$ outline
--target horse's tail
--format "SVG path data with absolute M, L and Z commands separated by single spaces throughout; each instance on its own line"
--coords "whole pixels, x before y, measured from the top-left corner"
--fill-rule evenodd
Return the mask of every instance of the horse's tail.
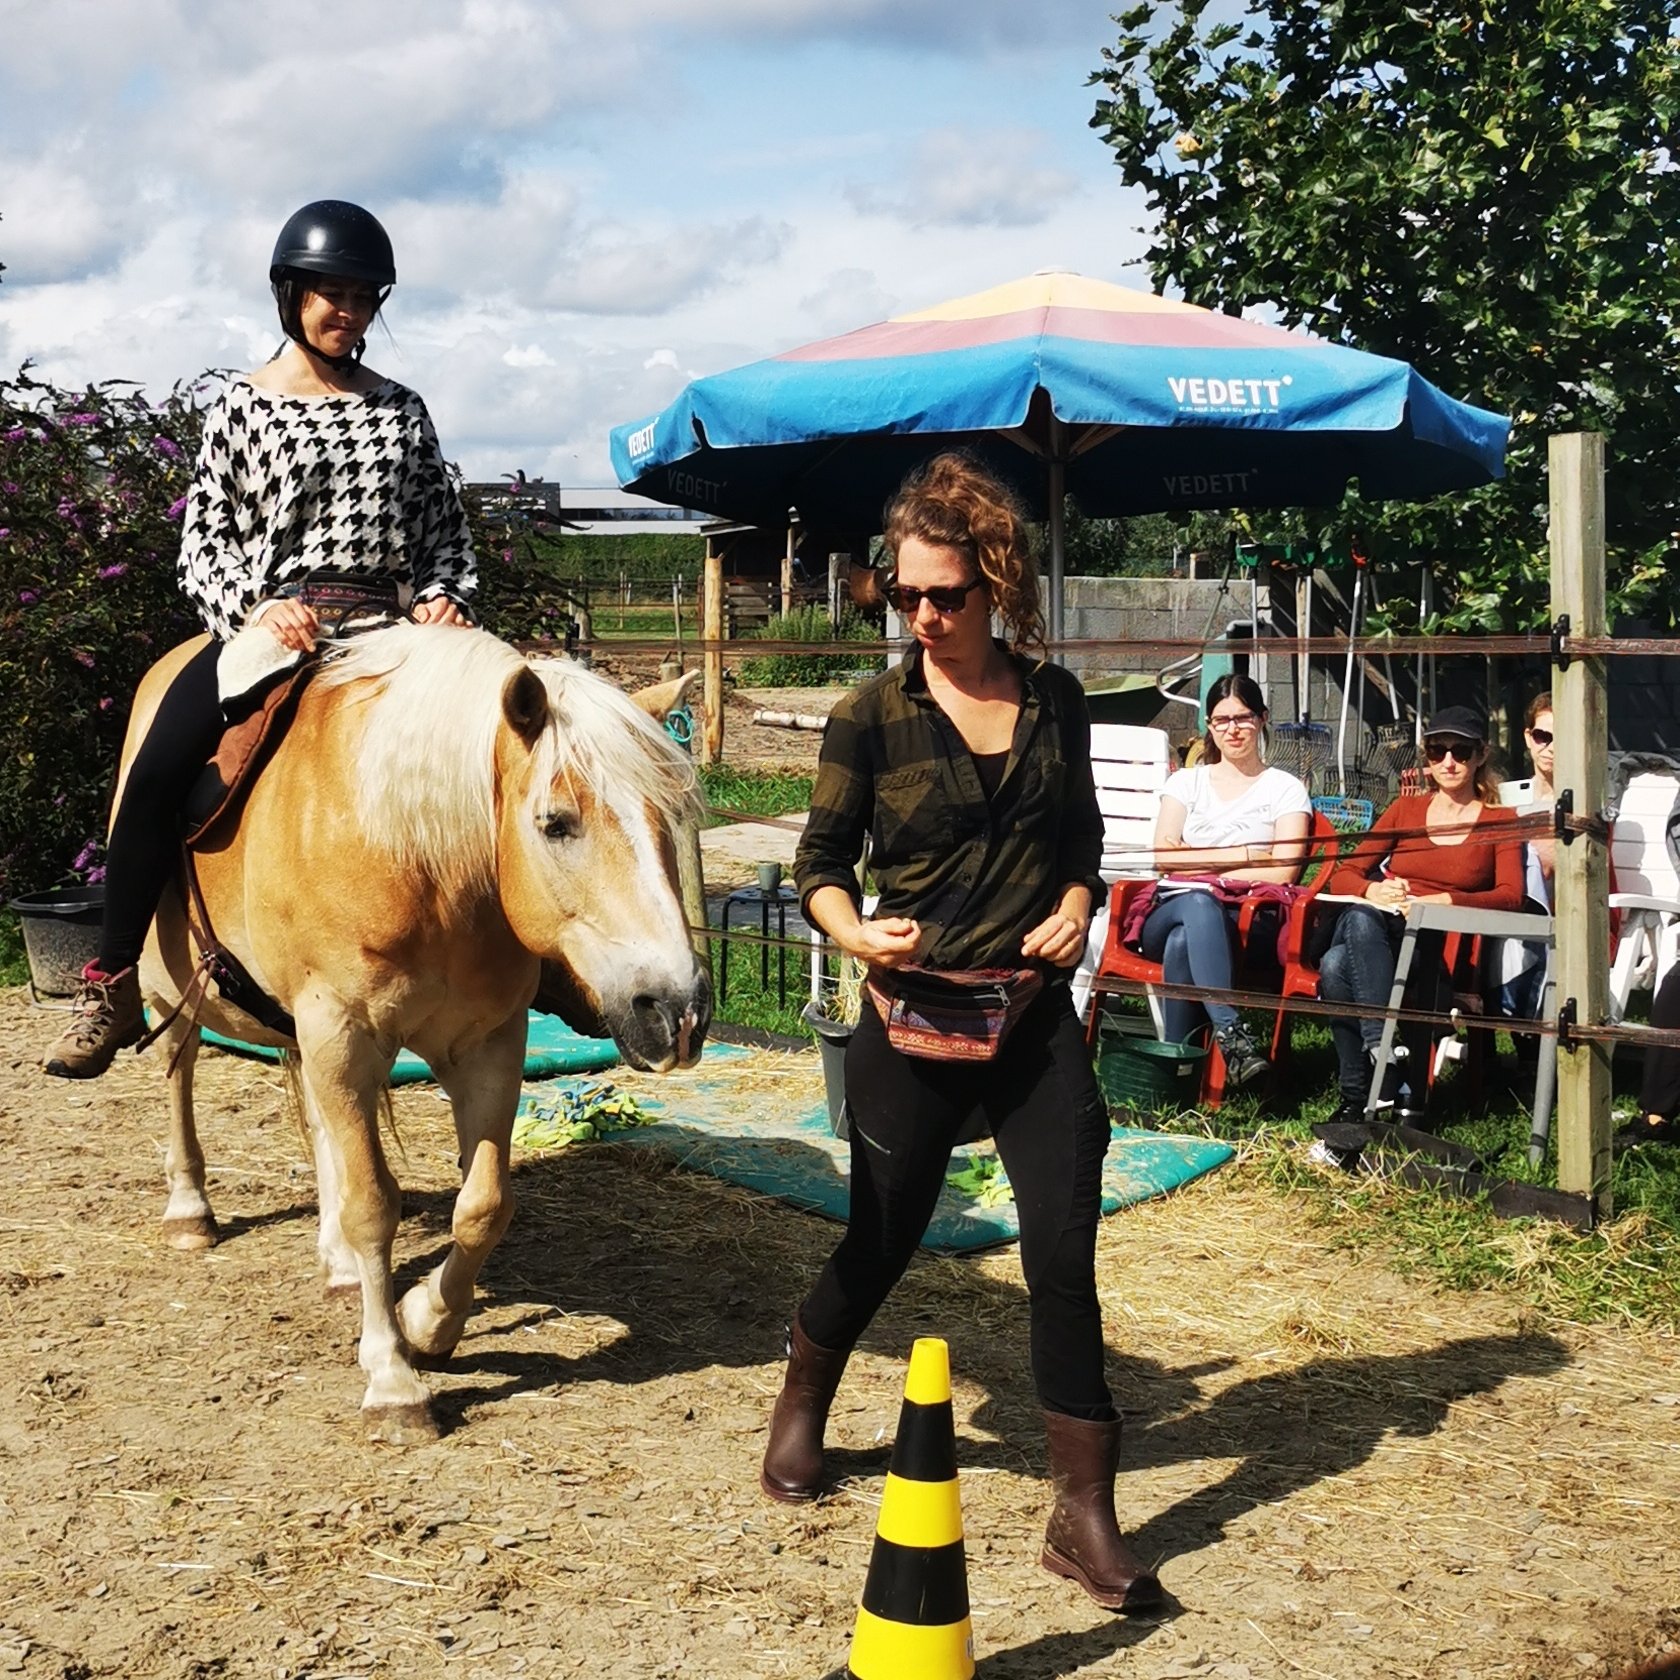
M 297 1052 L 283 1049 L 280 1053 L 280 1067 L 284 1081 L 288 1109 L 303 1145 L 313 1159 L 313 1140 L 310 1131 L 302 1083 L 301 1064 Z M 380 1118 L 406 1164 L 406 1149 L 397 1123 L 391 1086 L 387 1084 L 379 1094 Z

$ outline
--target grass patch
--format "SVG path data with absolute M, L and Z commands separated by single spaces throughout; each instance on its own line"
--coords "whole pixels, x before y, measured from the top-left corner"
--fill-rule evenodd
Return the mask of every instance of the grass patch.
M 728 1023 L 776 1032 L 815 1041 L 812 1032 L 801 1020 L 801 1011 L 809 993 L 809 950 L 787 948 L 784 953 L 773 947 L 768 948 L 767 981 L 763 973 L 766 948 L 754 942 L 730 939 L 727 997 L 715 1003 L 714 1018 Z M 710 943 L 715 989 L 723 979 L 724 941 L 714 938 Z M 786 1003 L 780 1001 L 778 960 L 785 954 L 786 971 Z M 756 935 L 759 930 L 755 921 L 749 931 Z M 741 922 L 734 922 L 731 932 L 742 927 Z
M 674 615 L 669 603 L 658 606 L 635 604 L 623 607 L 608 601 L 596 603 L 592 611 L 592 632 L 599 641 L 619 638 L 650 640 L 669 638 L 675 646 L 676 636 Z M 698 613 L 691 603 L 684 601 L 682 613 L 682 631 L 684 644 L 700 640 L 700 622 Z
M 1584 1236 L 1545 1219 L 1501 1219 L 1485 1203 L 1316 1166 L 1305 1159 L 1313 1122 L 1326 1119 L 1335 1105 L 1335 1061 L 1327 1026 L 1300 1022 L 1295 1031 L 1295 1061 L 1284 1083 L 1289 1094 L 1267 1102 L 1239 1094 L 1218 1111 L 1158 1118 L 1158 1129 L 1219 1137 L 1239 1144 L 1241 1168 L 1304 1205 L 1334 1248 L 1375 1255 L 1396 1270 L 1450 1290 L 1497 1289 L 1556 1318 L 1585 1323 L 1619 1318 L 1680 1329 L 1680 1147 L 1650 1146 L 1616 1155 L 1612 1185 L 1616 1216 L 1606 1225 Z M 1556 1183 L 1556 1133 L 1546 1161 L 1534 1169 L 1526 1162 L 1530 1117 L 1521 1099 L 1510 1092 L 1509 1040 L 1500 1038 L 1507 1064 L 1487 1070 L 1487 1102 L 1474 1108 L 1461 1101 L 1456 1071 L 1438 1088 L 1430 1109 L 1432 1130 L 1477 1152 L 1496 1176 L 1548 1184 Z M 1617 1111 L 1632 1111 L 1638 1068 L 1632 1057 L 1616 1063 Z M 1309 1094 L 1290 1106 L 1293 1093 Z
M 746 772 L 722 764 L 696 767 L 709 805 L 757 816 L 776 816 L 809 809 L 814 782 L 811 776 L 780 772 Z M 717 817 L 709 820 L 708 827 L 731 819 Z

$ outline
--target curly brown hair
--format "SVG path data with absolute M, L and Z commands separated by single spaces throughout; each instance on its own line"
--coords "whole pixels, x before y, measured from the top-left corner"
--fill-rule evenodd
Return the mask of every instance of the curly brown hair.
M 954 548 L 968 557 L 987 582 L 994 608 L 1002 620 L 1009 645 L 1016 651 L 1044 646 L 1045 629 L 1039 596 L 1038 571 L 1022 506 L 1015 494 L 972 455 L 957 451 L 937 455 L 913 471 L 896 492 L 886 509 L 884 543 L 890 563 L 895 566 L 902 541 L 911 536 L 931 545 Z

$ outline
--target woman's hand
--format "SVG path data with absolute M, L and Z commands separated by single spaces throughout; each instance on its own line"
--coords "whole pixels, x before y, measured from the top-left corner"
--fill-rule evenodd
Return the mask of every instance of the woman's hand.
M 319 626 L 319 618 L 313 609 L 300 600 L 282 596 L 264 609 L 259 623 L 286 648 L 308 653 L 314 648 Z
M 1071 883 L 1063 889 L 1057 906 L 1047 918 L 1030 931 L 1023 940 L 1022 953 L 1026 959 L 1038 958 L 1058 967 L 1074 966 L 1083 952 L 1091 916 L 1092 901 L 1089 888 L 1081 883 Z
M 1085 946 L 1088 918 L 1081 919 L 1063 910 L 1056 910 L 1027 934 L 1022 943 L 1022 955 L 1027 958 L 1039 958 L 1057 967 L 1069 967 L 1076 963 Z
M 437 596 L 413 603 L 410 614 L 414 622 L 424 624 L 445 624 L 462 627 L 470 627 L 470 622 L 458 604 L 446 596 Z
M 894 916 L 859 922 L 843 946 L 848 954 L 863 962 L 886 968 L 894 968 L 911 962 L 921 941 L 921 930 L 918 923 L 912 919 Z
M 1403 878 L 1392 876 L 1372 883 L 1367 889 L 1365 895 L 1368 901 L 1380 907 L 1403 911 L 1411 898 L 1409 883 Z

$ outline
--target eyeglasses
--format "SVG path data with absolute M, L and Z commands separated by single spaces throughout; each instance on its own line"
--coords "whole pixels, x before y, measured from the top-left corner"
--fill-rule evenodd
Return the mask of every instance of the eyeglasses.
M 894 583 L 885 589 L 885 597 L 897 612 L 906 618 L 914 616 L 924 598 L 940 615 L 950 615 L 963 611 L 969 593 L 985 584 L 984 578 L 976 578 L 962 586 L 936 586 L 925 589 Z
M 1256 726 L 1259 722 L 1258 714 L 1248 711 L 1237 713 L 1211 717 L 1209 721 L 1209 728 L 1221 733 L 1240 728 L 1248 728 Z
M 1554 735 L 1552 731 L 1535 728 L 1531 728 L 1528 732 L 1531 739 L 1535 744 L 1542 747 L 1551 746 L 1554 741 Z
M 1427 761 L 1432 764 L 1437 763 L 1450 756 L 1459 764 L 1469 764 L 1482 744 L 1478 741 L 1468 741 L 1458 737 L 1457 739 L 1429 739 L 1424 742 L 1424 751 Z

